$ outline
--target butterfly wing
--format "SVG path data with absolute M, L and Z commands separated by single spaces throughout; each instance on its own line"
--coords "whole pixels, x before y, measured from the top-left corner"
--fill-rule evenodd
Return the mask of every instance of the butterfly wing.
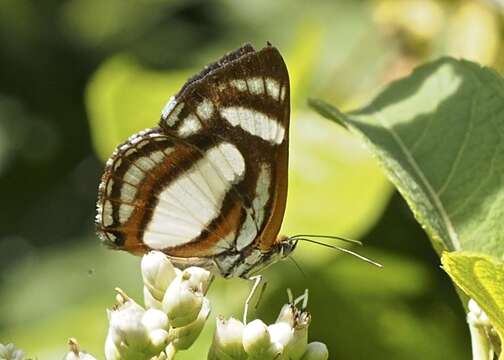
M 177 247 L 198 238 L 207 231 L 212 220 L 220 219 L 221 203 L 232 183 L 238 180 L 244 171 L 244 161 L 233 147 L 228 143 L 213 144 L 205 152 L 166 134 L 160 129 L 152 129 L 135 135 L 118 147 L 107 163 L 99 190 L 98 211 L 96 222 L 99 235 L 105 242 L 113 247 L 137 253 L 142 253 L 149 249 L 164 250 Z M 215 253 L 219 253 L 215 243 L 207 243 L 213 239 L 226 239 L 227 234 L 237 225 L 224 222 L 219 229 L 214 229 L 211 238 L 207 236 L 204 241 L 199 242 L 200 246 L 209 248 Z M 195 251 L 192 256 L 203 255 Z M 233 160 L 236 166 L 227 165 Z
M 288 139 L 290 108 L 290 94 L 288 73 L 284 61 L 276 48 L 269 46 L 257 52 L 249 44 L 223 57 L 220 61 L 209 66 L 200 74 L 189 81 L 166 108 L 159 125 L 171 133 L 203 149 L 206 142 L 228 141 L 236 146 L 245 159 L 246 173 L 242 181 L 233 186 L 233 193 L 229 200 L 241 202 L 243 212 L 236 243 L 238 251 L 254 242 L 262 249 L 267 250 L 276 240 L 284 214 L 287 191 Z
M 117 248 L 139 253 L 152 249 L 159 249 L 172 256 L 185 258 L 194 257 L 209 257 L 231 251 L 239 251 L 251 245 L 266 250 L 275 242 L 282 220 L 286 202 L 289 116 L 289 81 L 286 67 L 278 51 L 270 46 L 256 52 L 250 45 L 246 45 L 204 69 L 200 74 L 189 80 L 165 109 L 158 128 L 139 133 L 117 148 L 107 164 L 99 191 L 97 222 L 98 233 L 105 242 Z

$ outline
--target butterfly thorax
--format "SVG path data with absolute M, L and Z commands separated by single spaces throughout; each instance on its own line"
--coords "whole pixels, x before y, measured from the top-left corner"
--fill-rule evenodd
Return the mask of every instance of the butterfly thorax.
M 281 241 L 286 238 L 282 236 L 278 238 L 278 241 L 266 251 L 261 250 L 255 247 L 246 248 L 246 251 L 237 252 L 234 254 L 224 254 L 215 258 L 214 262 L 220 274 L 225 277 L 235 277 L 248 278 L 261 271 L 277 261 L 282 260 L 288 257 L 296 247 L 296 243 L 285 241 Z

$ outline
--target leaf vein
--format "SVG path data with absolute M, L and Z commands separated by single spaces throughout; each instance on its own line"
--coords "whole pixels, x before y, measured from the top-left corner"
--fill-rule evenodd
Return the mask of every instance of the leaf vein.
M 410 150 L 413 155 L 415 153 L 416 149 L 420 144 L 428 133 L 431 126 L 434 121 L 434 116 L 430 116 L 426 123 L 426 124 L 420 135 L 411 146 Z M 441 92 L 441 88 L 438 77 L 436 78 L 437 91 L 440 93 Z M 436 106 L 437 110 L 438 106 Z
M 461 248 L 459 239 L 454 227 L 440 199 L 425 176 L 411 153 L 407 148 L 401 138 L 393 128 L 388 126 L 388 125 L 379 112 L 375 109 L 376 116 L 379 122 L 385 129 L 389 131 L 392 137 L 395 141 L 418 177 L 420 181 L 425 187 L 428 195 L 431 199 L 434 206 L 439 213 L 449 235 L 453 249 L 450 250 L 460 250 Z
M 462 157 L 463 152 L 464 152 L 470 137 L 470 135 L 473 129 L 474 125 L 473 121 L 476 98 L 478 97 L 474 96 L 471 105 L 471 112 L 468 121 L 468 128 L 464 135 L 464 137 L 458 150 L 454 161 L 453 162 L 449 172 L 444 182 L 439 188 L 436 193 L 439 198 L 446 190 L 458 168 Z

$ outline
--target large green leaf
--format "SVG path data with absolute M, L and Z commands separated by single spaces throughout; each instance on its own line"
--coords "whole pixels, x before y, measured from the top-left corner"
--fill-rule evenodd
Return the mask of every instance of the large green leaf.
M 444 253 L 441 260 L 445 270 L 456 284 L 461 289 L 470 297 L 475 300 L 480 307 L 487 315 L 492 325 L 498 333 L 500 338 L 504 339 L 504 263 L 491 257 L 469 252 L 453 252 L 451 253 Z M 504 358 L 502 354 L 500 358 Z
M 504 152 L 504 82 L 495 72 L 470 62 L 444 58 L 417 68 L 409 77 L 391 84 L 368 105 L 357 111 L 344 114 L 324 101 L 314 100 L 310 103 L 323 115 L 345 126 L 362 137 L 365 143 L 386 170 L 390 178 L 405 198 L 416 216 L 431 238 L 436 249 L 477 251 L 502 258 L 504 252 Z

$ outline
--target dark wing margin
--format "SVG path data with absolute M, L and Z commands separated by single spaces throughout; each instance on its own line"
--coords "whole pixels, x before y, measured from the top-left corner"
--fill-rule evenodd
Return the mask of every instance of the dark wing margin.
M 188 87 L 190 87 L 193 83 L 203 79 L 207 75 L 212 72 L 220 68 L 222 68 L 228 64 L 240 58 L 246 54 L 250 53 L 254 53 L 255 51 L 251 44 L 248 43 L 233 51 L 226 54 L 222 58 L 215 62 L 208 65 L 198 74 L 189 79 L 183 86 L 176 97 L 180 97 Z

